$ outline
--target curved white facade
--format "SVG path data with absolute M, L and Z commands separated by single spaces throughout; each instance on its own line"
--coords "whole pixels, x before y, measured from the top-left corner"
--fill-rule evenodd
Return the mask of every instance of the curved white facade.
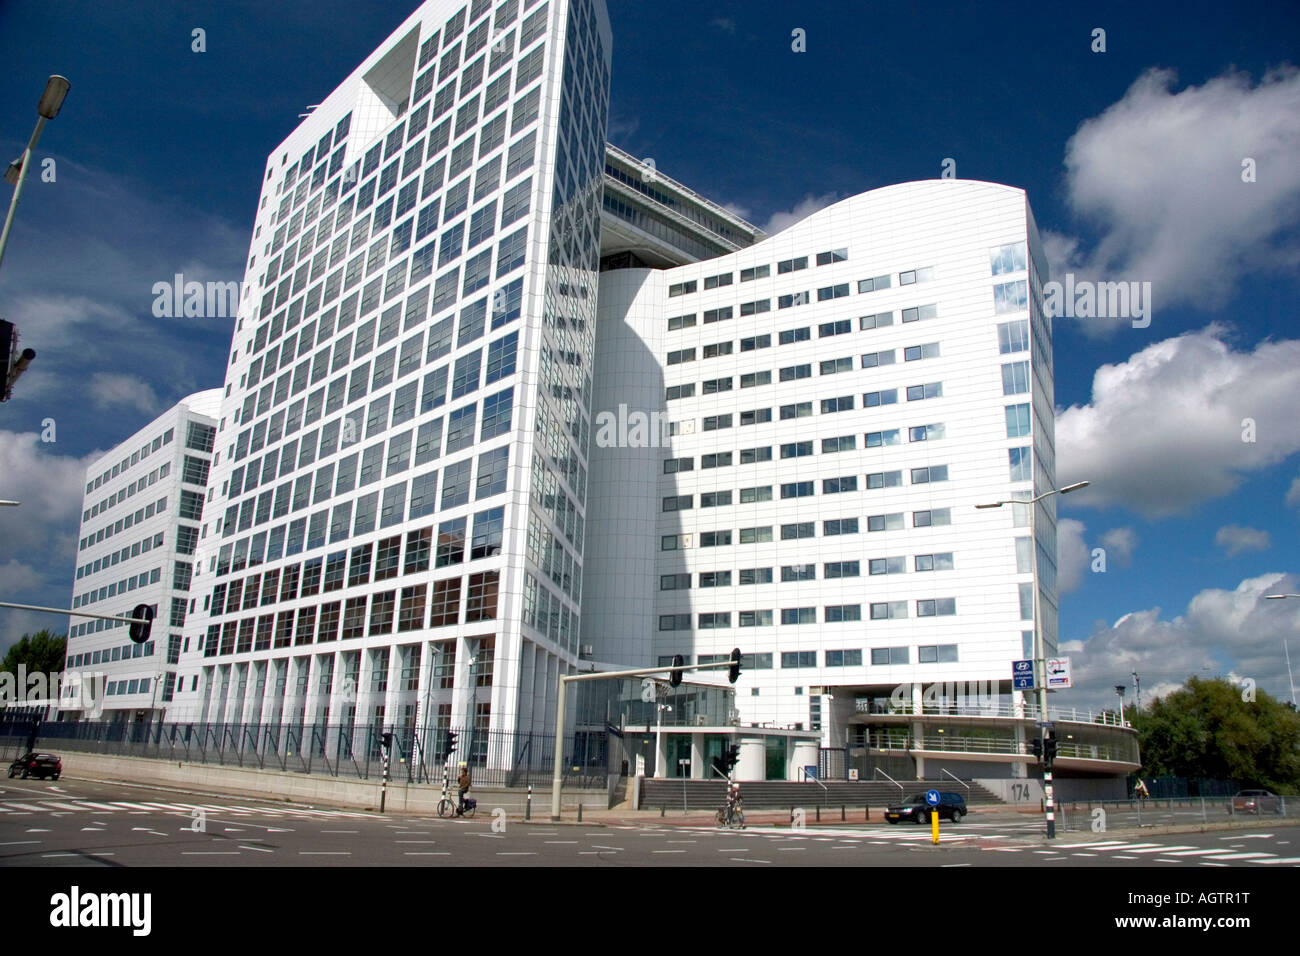
M 633 270 L 601 274 L 582 638 L 597 660 L 650 666 L 677 652 L 696 660 L 740 648 L 748 657 L 736 691 L 742 720 L 823 728 L 827 745 L 841 745 L 857 698 L 880 698 L 938 682 L 993 682 L 992 691 L 1008 694 L 1011 661 L 1031 656 L 1032 589 L 1027 508 L 975 509 L 977 505 L 1031 494 L 1031 442 L 1039 492 L 1054 487 L 1050 331 L 1038 291 L 1048 276 L 1024 191 L 984 182 L 936 180 L 888 186 L 840 202 L 751 247 L 719 258 L 663 271 Z M 1043 631 L 1049 655 L 1055 651 L 1055 510 L 1040 507 L 1037 523 Z M 665 413 L 671 434 L 659 447 L 638 447 L 632 430 L 619 425 L 637 414 Z

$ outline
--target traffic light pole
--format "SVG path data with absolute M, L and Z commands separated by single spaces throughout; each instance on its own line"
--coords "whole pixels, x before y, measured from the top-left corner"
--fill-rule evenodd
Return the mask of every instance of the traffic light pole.
M 121 623 L 146 625 L 151 623 L 152 619 L 128 617 L 90 613 L 72 610 L 50 607 L 29 605 L 0 601 L 0 607 L 4 607 L 25 610 L 112 621 Z
M 686 665 L 568 675 L 560 676 L 557 698 L 557 711 L 554 747 L 551 822 L 559 822 L 561 818 L 561 800 L 564 758 L 563 746 L 567 698 L 567 687 L 569 682 L 603 679 L 611 679 L 681 673 L 689 671 L 735 667 L 738 675 L 739 666 L 737 661 L 728 660 L 708 664 Z

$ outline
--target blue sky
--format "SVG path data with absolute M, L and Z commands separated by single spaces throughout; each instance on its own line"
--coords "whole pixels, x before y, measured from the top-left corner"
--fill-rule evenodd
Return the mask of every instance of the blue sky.
M 1115 684 L 1137 668 L 1145 692 L 1198 673 L 1249 676 L 1270 693 L 1290 697 L 1281 641 L 1300 632 L 1300 601 L 1263 602 L 1270 590 L 1300 591 L 1300 349 L 1295 305 L 1300 267 L 1300 14 L 1291 3 L 1255 4 L 1247 11 L 1207 4 L 1021 4 L 689 3 L 610 0 L 615 46 L 609 139 L 771 232 L 838 199 L 894 182 L 938 177 L 944 158 L 955 159 L 957 176 L 1025 187 L 1057 273 L 1152 282 L 1154 314 L 1149 328 L 1064 318 L 1056 326 L 1059 480 L 1095 483 L 1062 507 L 1062 632 L 1085 684 L 1079 701 L 1109 703 Z M 266 154 L 416 6 L 413 2 L 114 3 L 12 0 L 0 7 L 0 51 L 9 81 L 0 89 L 0 147 L 16 157 L 28 138 L 46 75 L 60 71 L 73 82 L 63 113 L 46 127 L 37 158 L 54 160 L 55 181 L 30 180 L 0 275 L 0 315 L 17 322 L 39 357 L 0 414 L 0 495 L 25 502 L 0 516 L 0 595 L 9 600 L 66 605 L 70 592 L 85 462 L 191 392 L 221 384 L 232 323 L 222 319 L 154 319 L 152 284 L 172 277 L 240 280 Z M 0 610 L 0 648 L 53 619 Z M 1106 548 L 1106 573 L 1088 570 L 1095 547 Z M 205 29 L 207 52 L 191 52 L 192 29 Z M 44 420 L 54 419 L 57 441 L 38 441 Z M 1243 158 L 1255 159 L 1256 182 L 1242 182 Z M 1091 51 L 1096 27 L 1105 29 L 1106 52 Z M 1255 441 L 1241 441 L 1244 418 L 1255 420 Z M 805 31 L 806 52 L 791 50 L 794 30 Z

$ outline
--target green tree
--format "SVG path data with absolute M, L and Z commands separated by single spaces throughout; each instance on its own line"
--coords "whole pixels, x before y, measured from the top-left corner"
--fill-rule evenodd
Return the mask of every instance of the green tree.
M 1265 692 L 1257 690 L 1255 701 L 1245 701 L 1238 686 L 1222 678 L 1207 680 L 1192 675 L 1182 689 L 1154 701 L 1149 710 L 1139 712 L 1126 708 L 1138 733 L 1145 774 L 1236 780 L 1244 787 L 1259 787 L 1290 794 L 1300 789 L 1300 714 Z
M 11 646 L 0 663 L 0 670 L 17 673 L 20 664 L 24 665 L 28 674 L 38 672 L 58 673 L 64 670 L 66 647 L 66 635 L 56 635 L 48 630 L 42 630 L 34 634 L 25 634 L 18 642 Z

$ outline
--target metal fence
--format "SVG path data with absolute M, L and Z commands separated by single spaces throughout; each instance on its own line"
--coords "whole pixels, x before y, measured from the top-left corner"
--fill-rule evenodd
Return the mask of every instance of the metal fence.
M 1300 819 L 1300 796 L 1281 795 L 1270 798 L 1261 805 L 1250 806 L 1237 797 L 1213 797 L 1151 798 L 1143 800 L 1063 802 L 1056 807 L 1057 825 L 1064 832 L 1089 832 L 1104 833 L 1111 829 L 1180 825 L 1206 825 L 1228 820 L 1251 823 L 1257 822 L 1260 827 L 1267 827 L 1271 821 Z
M 389 765 L 390 780 L 440 785 L 445 771 L 454 783 L 462 763 L 466 764 L 477 787 L 518 787 L 550 785 L 553 775 L 554 735 L 438 726 L 432 727 L 350 724 L 270 723 L 107 723 L 82 721 L 41 723 L 35 749 L 114 755 L 375 780 L 383 775 L 383 733 L 393 733 Z M 609 786 L 611 750 L 606 732 L 579 730 L 565 737 L 563 766 L 566 787 L 597 788 Z M 0 721 L 0 753 L 7 762 L 17 758 L 29 744 L 31 721 Z M 455 751 L 448 754 L 449 732 L 456 734 Z

